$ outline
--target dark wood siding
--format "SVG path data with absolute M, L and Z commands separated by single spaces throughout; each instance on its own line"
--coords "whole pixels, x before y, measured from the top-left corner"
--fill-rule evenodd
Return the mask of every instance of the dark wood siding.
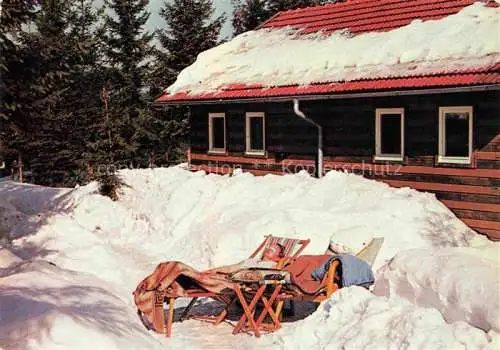
M 465 93 L 336 100 L 308 101 L 301 102 L 301 110 L 309 117 L 323 126 L 324 150 L 324 162 L 326 170 L 339 169 L 355 172 L 369 178 L 380 180 L 397 187 L 408 186 L 420 190 L 432 192 L 460 218 L 472 228 L 493 238 L 500 239 L 500 96 L 498 92 Z M 191 165 L 196 169 L 203 169 L 211 172 L 228 173 L 237 167 L 258 175 L 269 173 L 294 173 L 305 169 L 314 175 L 317 147 L 317 129 L 295 115 L 290 101 L 285 103 L 249 104 L 223 104 L 216 106 L 197 106 L 192 108 L 191 131 Z M 439 106 L 473 106 L 473 162 L 469 165 L 437 164 L 439 132 Z M 375 144 L 375 108 L 405 108 L 405 160 L 400 164 L 374 162 Z M 263 157 L 245 157 L 245 112 L 264 112 L 266 116 L 267 155 Z M 208 116 L 210 112 L 226 112 L 228 155 L 207 155 L 208 141 Z
M 226 111 L 227 142 L 227 150 L 230 152 L 243 152 L 245 147 L 245 142 L 244 144 L 245 136 L 245 111 L 241 106 L 235 105 Z
M 267 129 L 268 151 L 273 153 L 300 154 L 314 155 L 317 148 L 315 144 L 317 138 L 316 137 L 315 127 L 311 126 L 310 124 L 299 118 L 294 113 L 291 103 L 280 103 L 278 104 L 267 104 L 267 108 L 261 107 L 266 113 L 267 117 Z
M 208 131 L 208 111 L 203 109 L 197 108 L 192 108 L 190 115 L 190 146 L 191 152 L 197 153 L 198 152 L 202 153 L 208 151 L 209 144 Z

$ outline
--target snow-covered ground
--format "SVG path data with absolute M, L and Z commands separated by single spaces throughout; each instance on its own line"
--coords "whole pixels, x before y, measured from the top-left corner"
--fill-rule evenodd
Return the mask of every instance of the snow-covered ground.
M 398 189 L 354 175 L 334 172 L 319 180 L 302 173 L 296 175 L 255 177 L 246 173 L 238 173 L 231 177 L 188 172 L 180 166 L 166 169 L 135 170 L 121 172 L 128 186 L 117 203 L 96 194 L 96 183 L 74 189 L 56 189 L 6 182 L 0 184 L 0 348 L 7 349 L 303 349 L 465 349 L 498 348 L 500 328 L 500 243 L 494 243 L 470 230 L 430 194 L 407 189 Z M 373 237 L 386 237 L 375 263 L 376 283 L 372 293 L 357 287 L 341 289 L 314 311 L 310 304 L 299 305 L 298 321 L 285 323 L 280 331 L 257 338 L 244 334 L 232 336 L 230 324 L 216 326 L 193 320 L 173 324 L 173 337 L 169 339 L 145 330 L 137 316 L 131 293 L 141 279 L 151 272 L 160 261 L 179 260 L 199 269 L 235 262 L 248 256 L 268 233 L 313 239 L 305 253 L 322 254 L 331 240 L 356 250 Z M 199 308 L 210 309 L 214 304 L 206 303 Z

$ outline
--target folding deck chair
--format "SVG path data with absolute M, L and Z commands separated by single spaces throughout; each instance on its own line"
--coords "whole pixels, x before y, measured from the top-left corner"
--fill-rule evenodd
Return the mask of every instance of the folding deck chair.
M 334 260 L 330 265 L 327 272 L 321 281 L 314 281 L 311 276 L 312 269 L 318 266 L 313 263 L 309 270 L 303 271 L 304 276 L 310 279 L 299 283 L 289 276 L 286 270 L 267 271 L 270 278 L 251 281 L 242 279 L 236 274 L 233 279 L 240 282 L 235 287 L 236 294 L 244 310 L 243 314 L 233 330 L 233 334 L 249 330 L 258 338 L 262 331 L 275 331 L 281 327 L 281 314 L 284 301 L 304 301 L 321 302 L 330 298 L 333 293 L 342 287 L 339 271 L 340 261 Z M 355 255 L 371 266 L 382 245 L 383 238 L 375 238 Z M 323 256 L 303 256 L 296 259 L 308 258 L 315 259 L 321 263 L 330 257 L 324 254 Z M 257 314 L 257 305 L 263 306 L 261 312 Z M 271 322 L 263 322 L 268 315 Z
M 334 292 L 340 288 L 339 275 L 336 273 L 339 265 L 339 261 L 333 261 L 330 266 L 327 273 L 322 281 L 313 281 L 311 278 L 312 285 L 305 289 L 292 278 L 287 270 L 267 270 L 266 275 L 263 279 L 254 280 L 252 281 L 239 278 L 236 273 L 232 277 L 235 281 L 239 282 L 235 287 L 235 293 L 244 310 L 243 314 L 233 329 L 233 334 L 250 330 L 255 336 L 259 337 L 262 331 L 275 331 L 281 327 L 282 310 L 285 301 L 307 301 L 320 302 L 329 298 Z M 329 256 L 323 255 L 313 257 L 325 261 Z M 271 322 L 263 322 L 268 315 Z M 258 314 L 257 309 L 260 306 L 262 310 Z M 249 275 L 243 273 L 244 278 Z M 311 271 L 304 272 L 310 275 Z M 299 261 L 303 256 L 296 259 Z
M 265 249 L 272 245 L 278 244 L 284 248 L 282 253 L 283 257 L 277 264 L 277 267 L 283 266 L 299 256 L 310 242 L 310 239 L 303 240 L 269 235 L 268 234 L 261 244 L 249 258 L 257 258 L 262 259 Z
M 228 280 L 225 276 L 215 275 L 205 275 L 180 262 L 172 261 L 160 263 L 154 271 L 154 272 L 141 281 L 133 293 L 139 316 L 145 327 L 170 336 L 173 322 L 175 298 L 184 297 L 196 298 L 200 297 L 208 297 L 228 304 L 234 294 L 233 290 L 235 283 Z M 168 314 L 165 315 L 164 308 L 164 304 L 168 304 Z
M 134 293 L 134 296 L 145 293 L 149 293 L 142 302 L 137 298 L 136 303 L 140 309 L 147 311 L 153 320 L 152 325 L 146 324 L 140 310 L 139 315 L 147 328 L 153 328 L 156 332 L 165 333 L 167 337 L 171 336 L 174 314 L 175 300 L 180 297 L 192 298 L 192 299 L 181 316 L 181 321 L 189 317 L 189 313 L 197 301 L 201 297 L 208 297 L 223 303 L 225 306 L 224 310 L 216 316 L 193 316 L 189 318 L 212 322 L 215 325 L 219 324 L 226 318 L 229 308 L 239 299 L 237 288 L 238 284 L 228 280 L 227 284 L 232 286 L 232 289 L 227 289 L 222 293 L 215 293 L 205 289 L 189 281 L 189 279 L 182 278 L 161 290 L 157 289 L 153 290 L 144 290 L 140 284 Z M 271 245 L 277 243 L 284 247 L 283 252 L 283 256 L 277 264 L 275 268 L 278 270 L 286 264 L 298 257 L 310 241 L 309 239 L 305 240 L 273 236 L 269 234 L 260 245 L 249 257 L 261 259 L 265 249 Z M 168 308 L 167 316 L 165 316 L 164 304 L 167 304 Z M 182 291 L 181 295 L 176 293 L 176 288 Z
M 284 266 L 298 257 L 310 242 L 310 239 L 297 239 L 277 236 L 267 235 L 263 241 L 253 253 L 248 257 L 251 259 L 257 258 L 262 261 L 264 252 L 268 247 L 277 244 L 283 247 L 282 253 L 283 257 L 276 263 L 275 269 L 280 269 Z M 192 316 L 189 318 L 211 322 L 215 325 L 217 325 L 224 321 L 231 306 L 239 299 L 238 295 L 234 295 L 230 300 L 224 300 L 226 306 L 222 312 L 216 316 Z M 194 296 L 184 311 L 180 319 L 182 321 L 189 317 L 189 313 L 200 297 Z M 238 293 L 236 285 L 235 293 Z

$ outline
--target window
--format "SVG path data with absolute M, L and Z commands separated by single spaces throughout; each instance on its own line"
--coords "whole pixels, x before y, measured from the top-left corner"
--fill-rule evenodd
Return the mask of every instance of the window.
M 246 114 L 246 154 L 255 155 L 265 155 L 265 118 L 264 113 L 260 112 L 250 112 Z
M 225 114 L 223 113 L 209 113 L 209 152 L 216 153 L 226 153 L 226 137 Z
M 447 163 L 469 164 L 471 160 L 472 146 L 472 127 L 473 111 L 471 106 L 461 106 L 457 107 L 440 107 L 439 112 L 439 149 L 438 162 Z
M 404 108 L 392 108 L 390 109 L 376 109 L 376 149 L 375 160 L 402 161 L 404 154 Z

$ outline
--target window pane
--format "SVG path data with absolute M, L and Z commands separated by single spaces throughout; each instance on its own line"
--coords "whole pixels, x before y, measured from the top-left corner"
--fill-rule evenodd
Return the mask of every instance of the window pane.
M 468 113 L 445 113 L 445 156 L 456 157 L 469 157 L 469 117 Z
M 263 131 L 264 121 L 262 117 L 251 117 L 249 121 L 250 131 L 250 150 L 264 150 L 264 133 Z
M 401 154 L 401 114 L 385 114 L 381 116 L 381 154 Z
M 212 148 L 219 149 L 223 149 L 225 148 L 225 144 L 224 119 L 223 117 L 217 117 L 212 119 Z

